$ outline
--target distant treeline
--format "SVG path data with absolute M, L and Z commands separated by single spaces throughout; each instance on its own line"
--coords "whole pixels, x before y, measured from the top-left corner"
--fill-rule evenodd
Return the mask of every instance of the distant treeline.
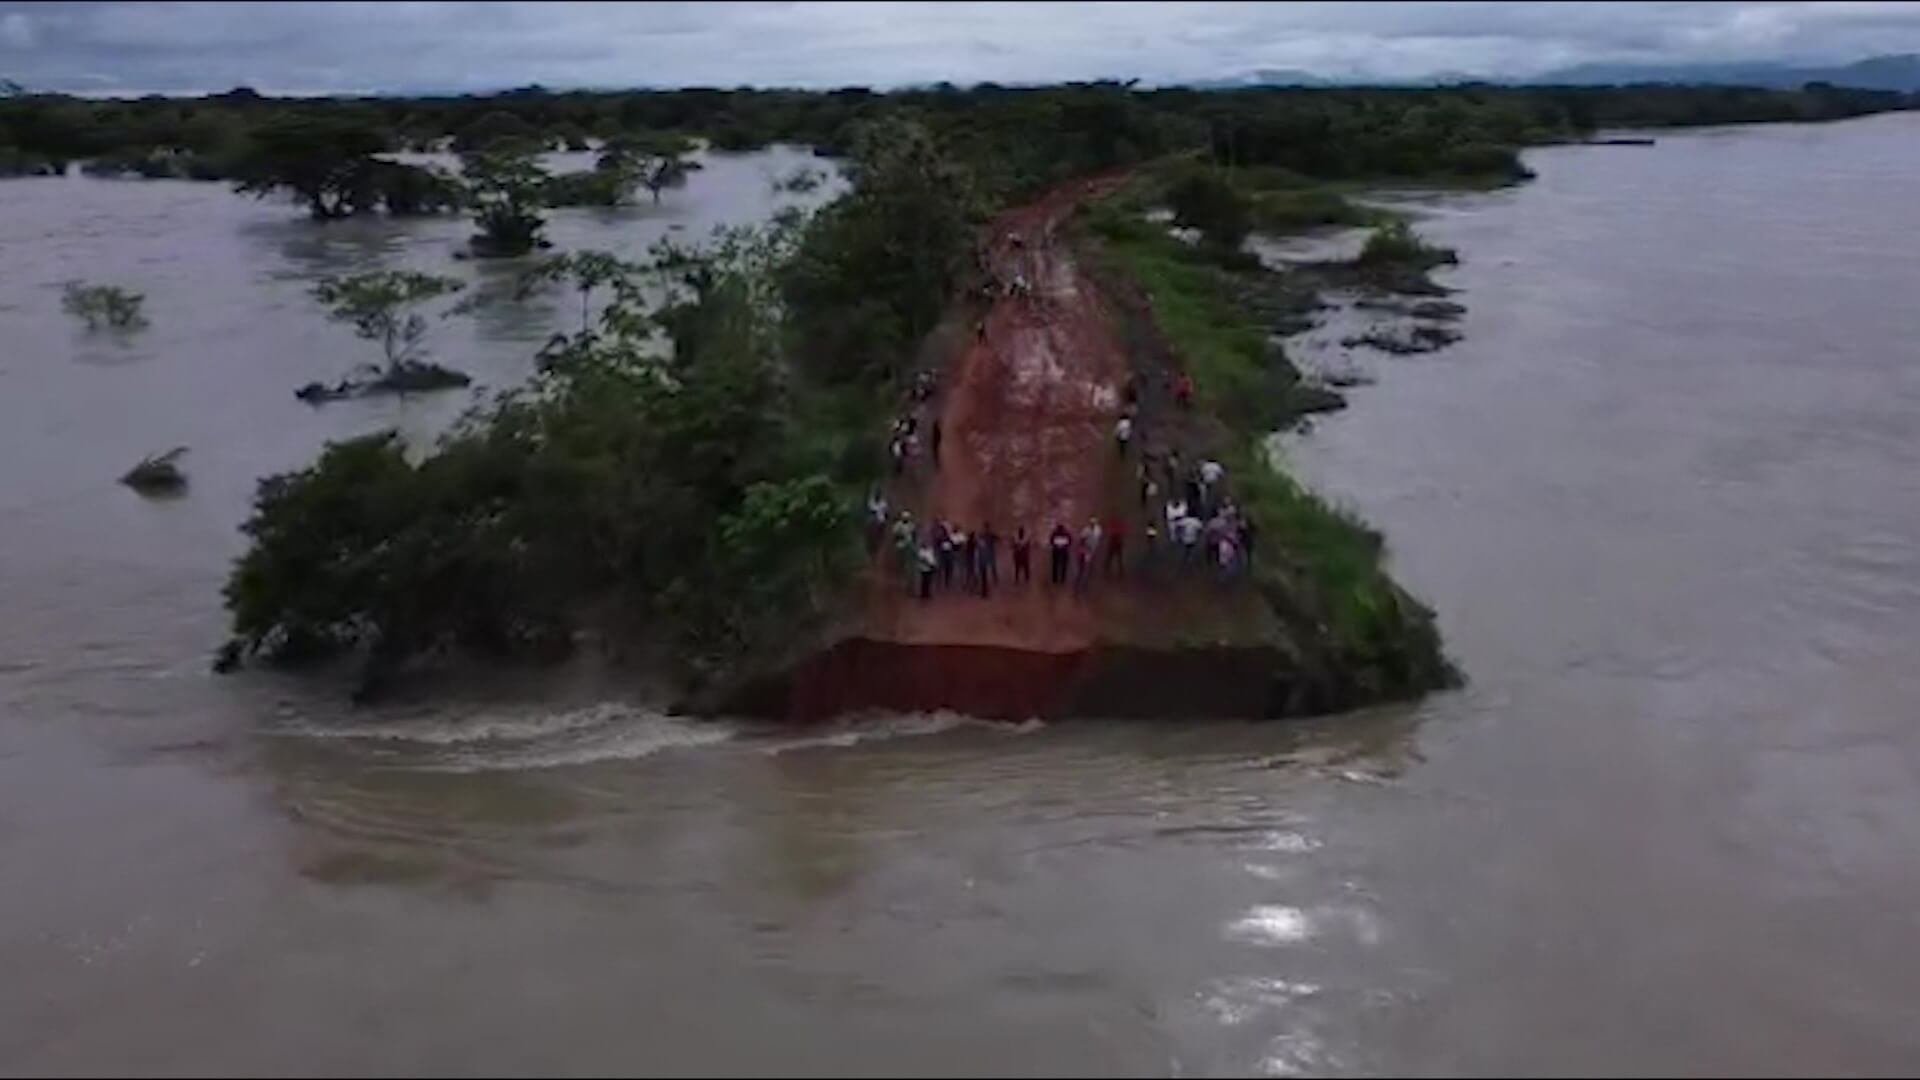
M 1278 166 L 1316 180 L 1520 176 L 1517 147 L 1584 136 L 1595 129 L 1834 119 L 1920 105 L 1915 95 L 1811 85 L 1798 90 L 1663 86 L 1518 88 L 1474 85 L 1428 89 L 1141 90 L 1114 82 L 1034 88 L 948 86 L 883 93 L 857 88 L 824 92 L 701 89 L 613 92 L 551 92 L 537 87 L 486 96 L 299 99 L 266 97 L 244 88 L 206 97 L 93 100 L 47 95 L 0 97 L 0 175 L 64 172 L 75 161 L 96 173 L 243 180 L 250 160 L 286 125 L 320 122 L 388 150 L 470 149 L 503 138 L 532 139 L 553 148 L 575 148 L 635 134 L 668 132 L 705 138 L 719 149 L 744 150 L 779 142 L 807 145 L 828 156 L 844 156 L 862 125 L 886 114 L 908 114 L 972 167 L 984 190 L 1014 197 L 1063 178 L 1122 166 L 1175 151 L 1205 149 L 1221 163 Z

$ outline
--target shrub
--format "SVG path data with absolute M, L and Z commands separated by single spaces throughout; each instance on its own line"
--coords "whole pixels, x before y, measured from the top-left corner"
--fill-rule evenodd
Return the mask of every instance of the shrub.
M 186 451 L 187 447 L 177 447 L 165 453 L 144 458 L 120 478 L 122 483 L 144 495 L 161 495 L 177 493 L 185 489 L 187 482 L 185 475 L 178 465 L 178 460 Z
M 81 281 L 71 281 L 64 285 L 62 304 L 64 310 L 84 322 L 89 331 L 105 328 L 122 331 L 138 330 L 147 324 L 142 310 L 144 295 L 115 286 L 93 284 Z
M 1428 244 L 1403 221 L 1396 220 L 1377 228 L 1368 239 L 1355 262 L 1365 268 L 1391 265 L 1408 266 L 1422 269 L 1457 263 L 1457 254 L 1451 249 Z
M 1252 228 L 1252 217 L 1246 199 L 1226 180 L 1213 169 L 1195 168 L 1168 189 L 1167 199 L 1177 224 L 1198 229 L 1210 244 L 1222 248 L 1237 248 Z

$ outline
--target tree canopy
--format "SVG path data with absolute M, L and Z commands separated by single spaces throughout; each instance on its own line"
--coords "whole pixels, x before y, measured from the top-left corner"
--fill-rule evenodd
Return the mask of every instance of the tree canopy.
M 810 330 L 872 317 L 893 328 L 922 325 L 941 301 L 967 224 L 966 178 L 920 130 L 892 127 L 860 141 L 848 202 L 805 221 L 793 216 L 762 229 L 728 231 L 698 250 L 662 243 L 645 269 L 596 253 L 576 253 L 537 267 L 532 276 L 614 293 L 590 330 L 557 339 L 537 380 L 474 412 L 426 454 L 411 454 L 390 432 L 330 445 L 310 467 L 262 480 L 244 530 L 252 542 L 225 587 L 235 639 L 232 651 L 287 659 L 350 648 L 363 652 L 374 681 L 414 658 L 453 649 L 521 655 L 563 650 L 582 626 L 658 628 L 691 681 L 771 647 L 836 601 L 847 568 L 858 562 L 857 499 L 881 467 L 872 436 L 888 399 L 885 385 L 811 347 Z M 344 303 L 359 288 L 337 288 L 341 313 L 374 339 L 389 341 L 394 303 L 418 292 L 400 278 L 366 290 L 381 303 Z M 930 228 L 925 262 L 880 243 L 890 231 Z M 876 370 L 890 366 L 877 339 L 861 357 Z M 876 292 L 874 257 L 898 280 Z M 643 272 L 652 289 L 628 287 Z
M 540 210 L 547 205 L 547 186 L 552 178 L 536 158 L 534 146 L 521 142 L 497 141 L 462 156 L 461 162 L 466 198 L 480 231 L 472 240 L 477 253 L 490 256 L 518 256 L 544 245 L 545 219 Z
M 825 92 L 702 89 L 403 98 L 276 99 L 245 90 L 191 99 L 85 100 L 54 95 L 0 97 L 0 172 L 60 171 L 70 162 L 96 160 L 142 174 L 234 179 L 292 192 L 319 217 L 371 206 L 337 170 L 381 151 L 452 149 L 469 154 L 504 143 L 551 147 L 703 136 L 721 151 L 788 142 L 846 155 L 856 132 L 885 113 L 914 119 L 972 167 L 981 190 L 1012 195 L 1178 150 L 1201 149 L 1228 166 L 1273 164 L 1319 179 L 1518 176 L 1515 146 L 1583 136 L 1598 128 L 1829 119 L 1916 106 L 1916 95 L 1812 85 L 1796 90 L 1684 86 L 1269 89 L 1205 91 L 1103 82 L 1035 88 L 947 85 L 881 94 L 857 87 Z

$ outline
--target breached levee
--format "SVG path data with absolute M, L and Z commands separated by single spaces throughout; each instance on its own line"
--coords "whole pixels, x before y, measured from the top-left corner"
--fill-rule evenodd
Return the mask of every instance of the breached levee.
M 866 711 L 915 712 L 949 710 L 987 719 L 1106 717 L 1121 719 L 1200 718 L 1274 718 L 1321 714 L 1387 699 L 1296 668 L 1295 659 L 1272 647 L 1231 645 L 1156 648 L 1116 645 L 1060 653 L 1010 646 L 955 644 L 914 644 L 849 637 L 809 656 L 793 668 L 754 680 L 709 703 L 717 713 L 810 721 Z
M 1158 324 L 1150 288 L 1086 264 L 1096 253 L 1068 237 L 1075 207 L 1116 187 L 1112 180 L 1076 183 L 995 220 L 984 257 L 993 279 L 1033 283 L 1032 297 L 1002 296 L 950 319 L 949 337 L 963 339 L 938 368 L 939 392 L 922 409 L 923 431 L 937 419 L 945 436 L 940 462 L 920 461 L 892 486 L 892 505 L 909 510 L 923 540 L 930 524 L 950 521 L 969 532 L 990 526 L 1001 538 L 997 582 L 987 595 L 965 585 L 965 571 L 924 599 L 883 548 L 833 630 L 688 704 L 696 712 L 814 720 L 863 711 L 956 711 L 984 718 L 1137 717 L 1278 717 L 1322 713 L 1415 696 L 1457 678 L 1441 654 L 1431 613 L 1377 571 L 1377 537 L 1348 517 L 1330 510 L 1257 460 L 1260 439 L 1176 398 L 1183 372 L 1200 382 L 1216 372 L 1183 351 Z M 1226 493 L 1256 517 L 1261 533 L 1256 568 L 1225 579 L 1198 552 L 1178 553 L 1165 537 L 1164 497 L 1183 482 L 1165 471 L 1168 450 L 1180 453 L 1182 476 L 1208 456 L 1227 464 Z M 1047 536 L 1058 524 L 1075 533 L 1093 519 L 1121 523 L 1128 536 L 1124 573 L 1109 573 L 1099 552 L 1084 587 L 1049 582 Z M 1032 540 L 1032 581 L 1013 581 L 1010 539 L 1023 526 Z M 1139 437 L 1123 451 L 1113 429 L 1130 395 L 1137 403 Z M 1162 529 L 1162 545 L 1152 566 L 1143 566 L 1142 538 L 1150 521 Z M 1158 492 L 1141 491 L 1141 453 L 1158 455 L 1149 470 Z M 1356 545 L 1355 551 L 1325 552 L 1336 541 Z

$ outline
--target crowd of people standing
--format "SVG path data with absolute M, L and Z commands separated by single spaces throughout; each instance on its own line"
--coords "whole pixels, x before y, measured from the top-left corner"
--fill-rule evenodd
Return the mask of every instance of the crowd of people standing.
M 1211 457 L 1184 467 L 1177 447 L 1161 453 L 1142 452 L 1136 467 L 1140 502 L 1137 546 L 1127 512 L 1091 518 L 1077 526 L 1057 520 L 1044 537 L 1048 586 L 1085 594 L 1101 581 L 1127 578 L 1130 554 L 1135 560 L 1132 571 L 1155 581 L 1168 574 L 1211 573 L 1219 582 L 1230 583 L 1250 571 L 1257 534 L 1256 521 L 1228 493 L 1225 467 Z M 1002 582 L 1002 553 L 1008 556 L 1008 583 L 1018 588 L 1032 583 L 1035 537 L 1023 523 L 1006 537 L 988 520 L 972 530 L 948 518 L 918 522 L 910 509 L 894 510 L 885 494 L 877 488 L 868 501 L 868 546 L 876 558 L 889 550 L 899 578 L 910 592 L 927 601 L 939 593 L 959 592 L 989 599 Z
M 1154 580 L 1166 574 L 1209 572 L 1222 584 L 1237 580 L 1250 570 L 1257 532 L 1256 523 L 1229 495 L 1224 467 L 1210 456 L 1186 465 L 1177 446 L 1149 450 L 1141 430 L 1139 382 L 1131 376 L 1123 386 L 1121 411 L 1113 426 L 1113 443 L 1120 466 L 1133 468 L 1139 490 L 1136 572 Z M 867 504 L 867 547 L 876 560 L 888 555 L 905 589 L 925 602 L 942 592 L 990 598 L 1000 586 L 1003 547 L 1010 565 L 1009 586 L 1026 587 L 1032 583 L 1034 537 L 1023 523 L 1005 537 L 987 520 L 972 530 L 950 519 L 917 521 L 909 509 L 893 507 L 884 491 L 876 487 Z M 1081 525 L 1056 520 L 1043 538 L 1048 566 L 1047 586 L 1085 595 L 1101 581 L 1127 578 L 1131 513 L 1089 518 Z M 931 373 L 922 371 L 911 383 L 909 408 L 895 420 L 887 445 L 892 472 L 898 478 L 923 455 L 933 470 L 940 467 L 943 432 L 932 402 L 937 386 Z M 996 294 L 1032 302 L 1024 248 L 1017 233 L 1004 238 L 1013 271 L 1003 274 L 984 247 L 975 253 L 981 284 L 975 293 L 990 304 Z M 1167 378 L 1166 394 L 1182 412 L 1191 406 L 1194 388 L 1188 376 L 1181 372 Z M 976 338 L 987 338 L 984 313 L 973 325 Z

